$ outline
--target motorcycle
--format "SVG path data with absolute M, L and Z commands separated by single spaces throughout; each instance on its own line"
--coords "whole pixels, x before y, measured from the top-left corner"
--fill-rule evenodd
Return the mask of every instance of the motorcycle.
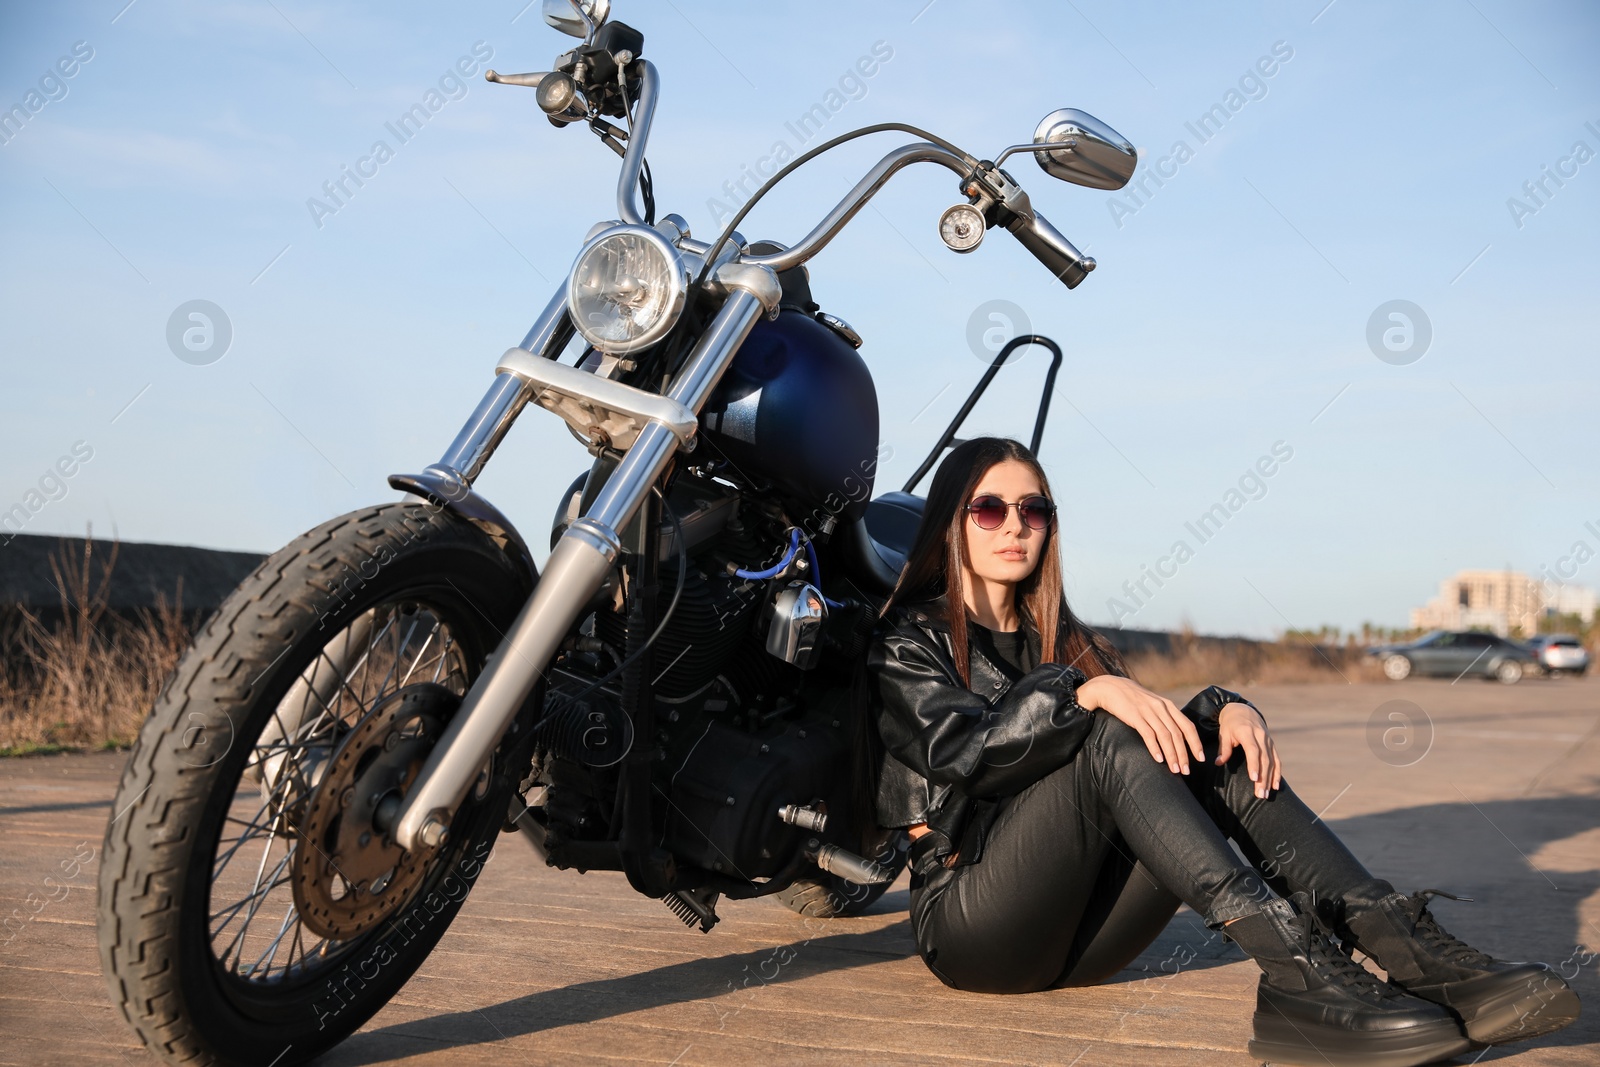
M 499 358 L 492 385 L 437 464 L 388 479 L 406 498 L 343 515 L 305 534 L 267 559 L 200 629 L 142 728 L 113 804 L 98 881 L 99 942 L 114 1001 L 146 1044 L 170 1062 L 302 1063 L 347 1037 L 397 993 L 445 933 L 502 831 L 518 832 L 554 868 L 623 872 L 634 890 L 663 900 L 684 923 L 709 932 L 720 900 L 773 896 L 807 916 L 855 915 L 877 898 L 905 865 L 905 834 L 874 827 L 869 802 L 852 795 L 851 761 L 860 757 L 851 681 L 922 513 L 914 489 L 1016 345 L 1040 342 L 1055 352 L 1033 436 L 1037 448 L 1061 350 L 1041 337 L 1008 344 L 905 490 L 872 498 L 879 457 L 877 396 L 855 330 L 811 301 L 806 266 L 896 172 L 917 163 L 939 164 L 957 175 L 960 200 L 939 218 L 938 234 L 953 251 L 970 254 L 990 228 L 1006 229 L 1070 290 L 1096 266 L 1042 216 L 1002 162 L 1031 154 L 1048 175 L 1094 189 L 1121 188 L 1137 165 L 1131 144 L 1083 111 L 1059 109 L 991 162 L 906 123 L 884 123 L 831 138 L 784 165 L 709 243 L 694 238 L 680 215 L 657 216 L 645 154 L 660 87 L 639 31 L 609 17 L 610 0 L 544 0 L 545 22 L 582 41 L 540 74 L 485 74 L 489 82 L 530 88 L 553 126 L 585 126 L 621 158 L 616 219 L 597 224 L 527 337 Z M 593 460 L 559 503 L 542 573 L 517 526 L 472 487 L 516 418 L 532 405 L 559 416 Z M 856 138 L 891 130 L 917 139 L 886 154 L 798 244 L 749 243 L 736 228 L 753 206 L 805 161 Z

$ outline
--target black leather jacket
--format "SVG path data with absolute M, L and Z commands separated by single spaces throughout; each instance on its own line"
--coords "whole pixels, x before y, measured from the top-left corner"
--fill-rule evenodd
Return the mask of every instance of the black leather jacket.
M 913 866 L 926 869 L 953 851 L 959 851 L 958 866 L 977 861 L 1001 799 L 1012 795 L 1072 760 L 1088 735 L 1093 715 L 1077 704 L 1076 691 L 1086 674 L 1073 665 L 1044 663 L 1014 682 L 974 646 L 970 650 L 971 689 L 961 682 L 954 661 L 943 599 L 895 608 L 882 624 L 867 654 L 874 717 L 884 749 L 876 795 L 878 823 L 887 829 L 925 822 L 931 831 L 916 843 Z M 1215 730 L 1220 709 L 1230 702 L 1250 703 L 1239 695 L 1212 685 L 1192 699 L 1183 710 L 1203 729 Z M 1038 662 L 1039 636 L 1029 627 L 1026 637 Z

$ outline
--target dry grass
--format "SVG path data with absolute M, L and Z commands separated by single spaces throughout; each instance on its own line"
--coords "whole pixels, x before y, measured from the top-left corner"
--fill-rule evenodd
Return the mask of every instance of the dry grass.
M 49 629 L 31 610 L 18 609 L 0 640 L 0 756 L 91 747 L 114 747 L 130 744 L 191 636 L 181 607 L 181 583 L 174 604 L 160 597 L 154 610 L 142 610 L 130 620 L 108 612 L 110 584 L 118 553 L 116 544 L 96 558 L 94 541 L 85 539 L 81 553 L 70 552 L 65 544 L 49 558 L 54 581 L 60 595 L 62 622 Z
M 1144 653 L 1128 657 L 1129 670 L 1141 684 L 1157 692 L 1213 684 L 1236 687 L 1264 684 L 1383 681 L 1384 677 L 1377 661 L 1364 657 L 1360 648 L 1313 644 L 1296 640 L 1274 642 L 1225 644 L 1217 641 L 1199 641 L 1191 631 L 1174 635 L 1172 654 Z
M 93 540 L 85 540 L 80 554 L 64 545 L 50 557 L 54 581 L 60 593 L 62 621 L 50 629 L 32 611 L 18 610 L 0 635 L 0 756 L 130 745 L 191 635 L 180 602 L 159 604 L 128 619 L 108 612 L 110 584 L 117 557 L 116 543 L 96 556 Z M 1201 641 L 1188 631 L 1174 637 L 1172 654 L 1142 653 L 1127 659 L 1134 677 L 1149 688 L 1165 691 L 1215 684 L 1238 687 L 1260 684 L 1383 680 L 1380 668 L 1354 648 L 1290 641 L 1260 644 Z

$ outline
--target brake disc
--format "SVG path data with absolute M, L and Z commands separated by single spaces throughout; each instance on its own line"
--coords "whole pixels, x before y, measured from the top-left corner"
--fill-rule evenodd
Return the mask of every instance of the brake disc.
M 290 873 L 294 902 L 305 927 L 323 938 L 350 940 L 402 908 L 416 892 L 438 850 L 405 851 L 389 833 L 376 827 L 374 816 L 385 799 L 404 797 L 461 698 L 443 687 L 432 683 L 407 687 L 381 701 L 340 744 L 327 765 L 298 825 L 299 840 Z

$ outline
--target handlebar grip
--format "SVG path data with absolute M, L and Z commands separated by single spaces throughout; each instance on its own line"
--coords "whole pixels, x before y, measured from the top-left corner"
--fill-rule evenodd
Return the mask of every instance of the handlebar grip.
M 1042 215 L 1036 213 L 1032 221 L 1015 214 L 1007 227 L 1028 250 L 1070 289 L 1075 288 L 1096 266 L 1095 259 L 1084 255 Z

